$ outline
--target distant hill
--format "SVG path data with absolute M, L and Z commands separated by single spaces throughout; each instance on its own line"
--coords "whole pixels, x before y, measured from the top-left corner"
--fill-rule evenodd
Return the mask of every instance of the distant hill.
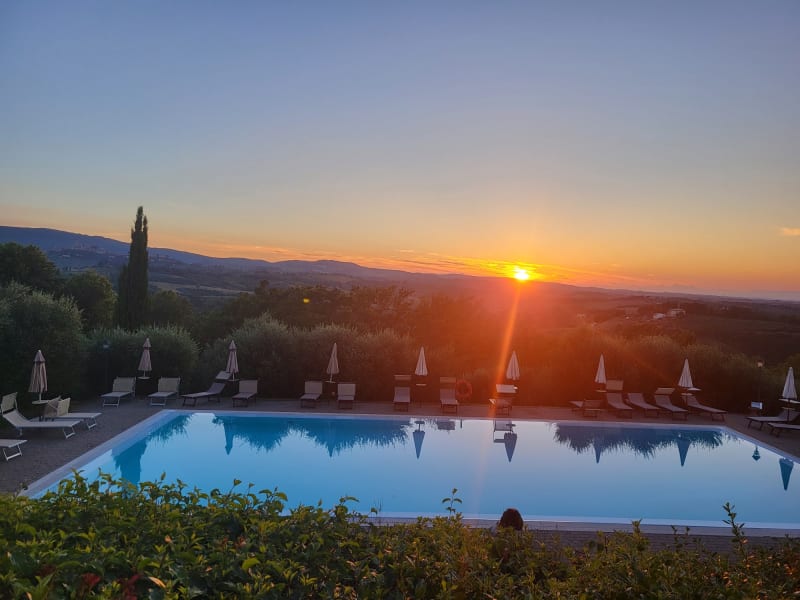
M 159 261 L 168 260 L 188 265 L 215 266 L 249 271 L 264 269 L 276 272 L 334 274 L 363 278 L 388 279 L 418 275 L 428 276 L 428 274 L 412 274 L 404 271 L 366 267 L 350 262 L 327 260 L 310 261 L 294 260 L 271 262 L 257 259 L 241 258 L 218 258 L 166 248 L 150 247 L 149 251 L 151 260 Z M 24 245 L 33 245 L 43 249 L 60 268 L 65 261 L 58 258 L 73 251 L 84 253 L 93 253 L 98 256 L 127 258 L 130 244 L 107 238 L 44 228 L 31 228 L 0 226 L 0 243 L 15 242 Z
M 205 308 L 230 295 L 254 290 L 261 280 L 268 280 L 270 286 L 279 287 L 298 285 L 321 285 L 346 289 L 356 286 L 375 285 L 395 285 L 407 287 L 419 293 L 433 293 L 444 290 L 483 294 L 488 286 L 494 286 L 499 278 L 415 273 L 398 270 L 365 267 L 351 262 L 328 260 L 309 261 L 291 260 L 274 262 L 244 258 L 219 258 L 165 248 L 149 247 L 150 262 L 149 269 L 151 287 L 158 289 L 172 289 L 184 295 L 198 308 Z M 109 277 L 112 282 L 116 282 L 119 271 L 128 259 L 129 244 L 100 236 L 93 236 L 45 228 L 31 228 L 0 226 L 0 243 L 12 242 L 40 247 L 60 270 L 67 273 L 93 269 Z M 545 285 L 559 287 L 559 283 Z

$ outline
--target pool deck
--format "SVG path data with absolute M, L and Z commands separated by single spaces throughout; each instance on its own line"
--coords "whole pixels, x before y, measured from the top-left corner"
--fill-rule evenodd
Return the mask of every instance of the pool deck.
M 119 407 L 101 407 L 99 398 L 76 403 L 71 407 L 72 412 L 101 411 L 97 427 L 88 430 L 82 425 L 76 427 L 77 434 L 66 440 L 59 430 L 27 431 L 23 437 L 29 441 L 22 448 L 22 456 L 0 463 L 0 492 L 17 492 L 159 411 L 163 407 L 151 407 L 143 397 L 130 401 L 122 401 Z M 439 404 L 413 404 L 408 413 L 395 411 L 392 402 L 356 402 L 353 409 L 338 410 L 334 401 L 327 406 L 323 402 L 315 409 L 300 409 L 299 400 L 260 399 L 244 408 L 232 408 L 230 399 L 223 398 L 221 402 L 201 403 L 196 407 L 186 407 L 192 411 L 233 411 L 300 412 L 311 414 L 359 414 L 433 417 L 442 415 Z M 705 416 L 691 414 L 686 422 L 662 418 L 655 419 L 638 416 L 620 421 L 625 423 L 726 426 L 752 439 L 762 447 L 770 447 L 800 462 L 800 434 L 789 432 L 780 437 L 772 436 L 766 427 L 762 430 L 747 427 L 747 416 L 729 413 L 724 422 L 710 420 Z M 598 530 L 630 530 L 630 526 L 586 524 L 528 523 L 528 527 L 540 532 L 545 539 L 557 537 L 561 543 L 578 546 L 593 538 Z M 569 408 L 559 407 L 516 405 L 511 413 L 514 420 L 572 421 L 591 423 L 619 421 L 610 413 L 602 413 L 596 418 L 583 418 Z M 691 533 L 702 537 L 704 546 L 721 551 L 730 549 L 730 531 L 722 528 L 692 528 Z M 671 547 L 674 537 L 670 527 L 642 526 L 655 547 Z M 460 417 L 494 418 L 489 404 L 461 404 L 458 413 Z M 744 526 L 747 536 L 767 544 L 787 531 L 748 529 Z M 2 428 L 0 437 L 13 438 L 16 432 Z M 181 409 L 180 401 L 171 401 L 166 408 Z M 787 532 L 794 537 L 800 537 L 800 532 Z

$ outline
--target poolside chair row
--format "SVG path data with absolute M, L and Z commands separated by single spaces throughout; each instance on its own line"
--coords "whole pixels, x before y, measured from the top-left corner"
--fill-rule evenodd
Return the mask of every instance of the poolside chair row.
M 316 408 L 317 403 L 325 399 L 324 392 L 324 382 L 317 380 L 306 380 L 304 386 L 304 392 L 300 399 L 300 407 Z M 336 392 L 337 408 L 353 408 L 356 394 L 356 384 L 349 382 L 336 383 Z M 330 397 L 326 398 L 329 402 Z
M 219 402 L 226 385 L 231 380 L 232 374 L 226 371 L 220 371 L 208 389 L 204 391 L 181 395 L 184 405 L 191 403 L 194 407 L 199 399 L 215 400 Z M 250 400 L 256 397 L 258 390 L 258 380 L 247 379 L 249 380 L 240 380 L 237 393 L 231 397 L 233 406 L 242 405 L 247 406 Z
M 147 396 L 152 406 L 166 406 L 168 400 L 181 397 L 184 405 L 190 404 L 195 406 L 200 399 L 215 400 L 219 401 L 227 383 L 231 378 L 231 374 L 226 371 L 221 371 L 216 375 L 215 380 L 207 390 L 198 392 L 181 395 L 179 390 L 181 377 L 163 377 L 158 380 L 157 391 Z M 114 380 L 111 392 L 102 395 L 103 405 L 118 406 L 121 399 L 135 396 L 135 378 L 119 377 Z M 233 406 L 242 405 L 246 406 L 257 394 L 258 380 L 240 380 L 237 393 L 232 396 Z
M 692 394 L 684 393 L 682 397 L 686 407 L 679 406 L 673 403 L 671 399 L 674 388 L 657 388 L 653 395 L 653 403 L 646 401 L 643 394 L 639 392 L 627 392 L 624 400 L 622 391 L 609 391 L 608 384 L 604 399 L 592 399 L 571 402 L 574 411 L 580 411 L 585 417 L 597 417 L 604 410 L 609 410 L 615 413 L 619 418 L 632 418 L 634 409 L 641 410 L 645 417 L 651 417 L 656 418 L 665 415 L 686 420 L 690 412 L 706 414 L 713 420 L 717 419 L 723 420 L 727 411 L 702 404 Z M 615 380 L 610 389 L 621 389 L 621 381 L 618 387 Z

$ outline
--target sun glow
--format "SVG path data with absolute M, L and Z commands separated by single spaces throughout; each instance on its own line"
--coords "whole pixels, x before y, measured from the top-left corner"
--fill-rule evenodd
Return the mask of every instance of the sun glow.
M 519 281 L 527 281 L 531 278 L 531 274 L 528 270 L 518 266 L 515 266 L 513 272 L 513 278 Z

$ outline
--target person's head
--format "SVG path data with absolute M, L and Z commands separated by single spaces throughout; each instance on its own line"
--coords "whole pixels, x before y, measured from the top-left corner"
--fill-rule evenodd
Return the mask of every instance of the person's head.
M 499 527 L 512 528 L 518 530 L 522 530 L 524 524 L 523 519 L 519 511 L 515 508 L 508 508 L 503 513 L 499 522 Z

